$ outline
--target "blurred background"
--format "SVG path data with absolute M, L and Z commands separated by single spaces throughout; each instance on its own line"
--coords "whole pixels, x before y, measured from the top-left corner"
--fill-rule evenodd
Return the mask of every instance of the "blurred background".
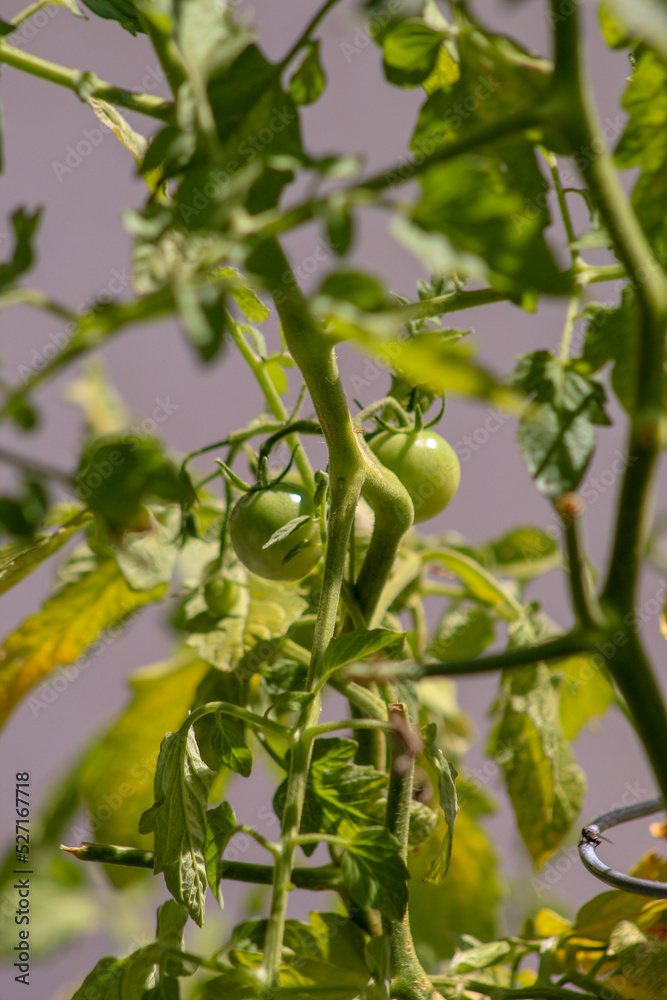
M 26 283 L 75 308 L 106 293 L 120 298 L 130 295 L 130 239 L 120 221 L 124 208 L 141 205 L 146 194 L 129 152 L 106 130 L 97 144 L 83 141 L 99 122 L 71 92 L 2 66 L 1 89 L 6 167 L 0 182 L 0 256 L 11 249 L 8 216 L 18 205 L 45 207 L 36 265 Z M 137 668 L 168 656 L 171 644 L 164 606 L 147 608 L 44 708 L 21 704 L 0 736 L 0 840 L 3 850 L 13 837 L 13 786 L 15 771 L 30 771 L 34 804 L 57 786 L 57 778 L 129 699 L 126 678 Z M 161 406 L 168 413 L 156 431 L 174 452 L 184 454 L 245 425 L 263 404 L 256 383 L 232 348 L 208 368 L 199 363 L 174 321 L 135 328 L 101 351 L 110 377 L 140 422 Z M 369 39 L 356 3 L 344 0 L 319 29 L 328 86 L 320 101 L 302 110 L 305 144 L 313 154 L 344 151 L 358 153 L 372 173 L 404 157 L 424 92 L 391 87 L 384 81 L 380 51 Z M 453 529 L 477 544 L 520 524 L 555 525 L 550 505 L 534 490 L 514 440 L 515 420 L 495 421 L 493 431 L 485 430 L 489 409 L 451 396 L 440 430 L 452 444 L 471 438 L 458 496 L 431 529 Z M 511 933 L 526 912 L 547 905 L 568 915 L 603 888 L 579 865 L 572 846 L 562 848 L 542 874 L 533 872 L 503 794 L 498 765 L 486 758 L 487 716 L 498 682 L 493 676 L 464 679 L 458 685 L 460 704 L 474 720 L 476 734 L 466 763 L 499 805 L 485 823 L 503 859 L 506 897 L 502 926 Z M 124 902 L 96 872 L 96 892 L 79 903 L 74 943 L 34 961 L 30 1000 L 69 996 L 102 954 L 123 954 L 141 945 L 153 926 L 155 901 L 166 897 L 162 879 L 156 879 L 151 907 L 130 888 Z M 144 35 L 133 38 L 112 21 L 77 19 L 56 5 L 23 26 L 21 48 L 55 62 L 85 70 L 124 87 L 161 95 L 166 92 L 159 65 Z M 589 786 L 582 821 L 620 804 L 656 795 L 649 771 L 628 723 L 613 709 L 596 730 L 586 730 L 576 744 L 577 757 L 588 775 Z M 474 330 L 480 358 L 500 374 L 511 370 L 518 353 L 559 345 L 565 304 L 543 301 L 533 316 L 507 304 L 451 316 L 451 326 Z M 0 444 L 69 470 L 75 464 L 81 432 L 81 412 L 62 397 L 71 370 L 38 392 L 42 426 L 29 436 L 0 428 Z M 585 480 L 596 492 L 584 524 L 590 554 L 598 566 L 607 545 L 619 479 L 609 470 L 624 445 L 625 419 L 612 400 L 613 427 L 600 432 L 598 447 Z M 391 290 L 414 300 L 417 281 L 427 277 L 421 265 L 392 238 L 381 214 L 361 213 L 352 257 L 368 270 L 382 274 Z M 0 313 L 2 378 L 14 383 L 64 328 L 35 310 L 15 309 Z M 627 53 L 608 52 L 598 34 L 596 2 L 584 5 L 593 82 L 606 132 L 619 137 L 625 118 L 618 105 L 630 67 Z M 279 59 L 320 4 L 314 0 L 257 0 L 238 6 L 259 28 L 259 42 L 270 59 Z M 485 22 L 548 55 L 549 32 L 544 3 L 487 1 L 473 5 Z M 54 577 L 53 561 L 1 598 L 0 619 L 3 636 L 38 608 Z M 388 377 L 345 345 L 338 353 L 346 391 L 365 405 L 387 392 Z M 249 909 L 263 911 L 263 894 L 227 883 L 225 915 L 218 917 L 211 899 L 206 940 L 214 949 L 223 922 L 229 926 Z M 626 868 L 655 844 L 643 822 L 615 830 L 603 856 L 617 867 Z M 275 783 L 255 777 L 234 782 L 229 797 L 247 822 L 267 814 Z M 313 273 L 310 262 L 323 234 L 313 225 L 292 234 L 286 244 L 293 263 L 307 271 L 306 288 L 319 283 L 333 262 L 325 258 Z M 528 591 L 558 624 L 568 626 L 570 614 L 563 573 L 555 570 Z M 664 683 L 665 650 L 657 612 L 648 612 L 643 632 Z M 0 967 L 0 994 L 7 1000 L 23 995 L 10 964 Z M 662 592 L 660 577 L 647 570 L 641 597 L 655 609 Z M 32 898 L 39 922 L 56 923 L 64 917 L 49 899 Z M 2 905 L 0 933 L 5 949 L 13 947 L 14 923 Z M 314 901 L 304 892 L 293 894 L 291 915 L 305 915 Z M 597 301 L 616 301 L 619 289 L 613 285 L 596 285 Z M 2 0 L 0 15 L 8 20 L 21 9 L 20 0 Z M 325 466 L 324 445 L 308 440 L 314 465 Z M 80 817 L 68 843 L 86 839 L 84 816 Z M 0 467 L 0 490 L 12 483 L 12 472 Z M 655 500 L 659 508 L 667 499 L 664 474 Z M 151 122 L 130 116 L 133 126 L 146 134 Z M 108 919 L 112 934 L 102 933 L 103 917 Z M 257 858 L 251 847 L 243 858 Z

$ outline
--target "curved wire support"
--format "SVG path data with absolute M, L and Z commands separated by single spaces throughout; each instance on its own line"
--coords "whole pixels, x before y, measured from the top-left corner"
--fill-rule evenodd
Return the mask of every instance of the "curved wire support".
M 667 898 L 667 883 L 629 876 L 611 869 L 597 857 L 596 851 L 603 839 L 600 833 L 621 823 L 640 818 L 666 808 L 662 798 L 657 798 L 630 806 L 613 810 L 599 816 L 589 825 L 583 828 L 581 839 L 578 845 L 580 858 L 588 871 L 602 881 L 618 889 L 655 898 Z

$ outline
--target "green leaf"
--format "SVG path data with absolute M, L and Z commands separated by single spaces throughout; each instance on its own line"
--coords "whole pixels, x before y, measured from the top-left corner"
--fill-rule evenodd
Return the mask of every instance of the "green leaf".
M 525 582 L 563 565 L 558 544 L 551 536 L 539 528 L 530 526 L 524 526 L 513 529 L 500 537 L 485 544 L 480 553 L 485 563 L 492 572 Z
M 119 533 L 127 529 L 140 530 L 145 527 L 145 502 L 151 497 L 170 503 L 192 503 L 196 496 L 187 474 L 179 471 L 173 462 L 166 457 L 160 444 L 154 439 L 123 435 L 111 435 L 93 442 L 84 452 L 76 477 L 79 496 L 85 500 L 90 510 L 101 517 L 113 533 Z
M 431 971 L 435 971 L 433 960 L 441 960 L 452 955 L 459 935 L 468 934 L 482 940 L 492 939 L 496 932 L 496 917 L 501 895 L 497 872 L 498 860 L 493 842 L 486 831 L 476 822 L 465 805 L 457 817 L 457 835 L 454 840 L 450 870 L 444 883 L 440 885 L 427 884 L 423 879 L 426 871 L 437 859 L 446 830 L 444 819 L 439 825 L 432 836 L 409 857 L 409 901 L 411 932 L 419 953 L 432 957 Z
M 124 28 L 132 34 L 145 33 L 146 29 L 143 25 L 132 0 L 83 0 L 84 4 L 95 14 L 103 18 L 116 20 Z
M 472 346 L 457 342 L 461 333 L 454 330 L 422 333 L 406 338 L 404 329 L 400 328 L 390 313 L 363 313 L 350 304 L 339 302 L 327 318 L 331 332 L 340 339 L 350 340 L 357 349 L 371 357 L 378 367 L 389 368 L 397 372 L 412 384 L 424 387 L 435 395 L 447 392 L 484 399 L 510 411 L 518 411 L 518 399 L 515 393 L 500 384 L 497 378 L 484 367 L 474 361 Z
M 0 291 L 14 285 L 16 278 L 28 271 L 33 266 L 34 258 L 32 242 L 40 222 L 42 210 L 38 209 L 32 214 L 22 207 L 15 211 L 11 217 L 11 221 L 15 239 L 13 257 L 7 262 L 0 262 Z
M 417 18 L 408 18 L 390 27 L 382 36 L 382 44 L 385 76 L 390 83 L 403 87 L 411 87 L 423 82 L 431 73 L 435 67 L 441 42 L 447 37 L 444 33 L 433 30 Z
M 382 652 L 387 658 L 395 658 L 400 656 L 404 646 L 405 634 L 393 632 L 385 629 L 377 629 L 367 630 L 357 629 L 332 639 L 327 648 L 324 659 L 324 668 L 327 672 L 336 670 L 347 664 L 365 659 L 376 653 Z
M 230 840 L 234 833 L 236 826 L 236 818 L 232 806 L 224 800 L 220 805 L 208 811 L 206 816 L 207 826 L 204 848 L 204 852 L 208 884 L 212 889 L 220 907 L 223 908 L 223 898 L 221 889 L 222 875 L 221 868 L 219 863 Z
M 461 974 L 487 968 L 505 961 L 512 951 L 512 945 L 507 941 L 500 940 L 480 945 L 456 953 L 449 967 L 454 974 Z
M 186 906 L 191 916 L 199 926 L 203 924 L 207 878 L 204 851 L 208 794 L 214 775 L 201 758 L 193 732 L 189 727 L 186 732 L 168 733 L 161 744 L 154 784 L 155 804 L 141 816 L 139 833 L 154 832 L 154 874 L 163 872 L 167 886 L 176 900 Z
M 160 745 L 166 730 L 177 728 L 183 722 L 187 706 L 193 702 L 197 687 L 209 667 L 202 661 L 192 655 L 176 657 L 137 671 L 129 680 L 132 696 L 131 701 L 88 752 L 81 766 L 80 789 L 86 800 L 93 836 L 96 841 L 145 848 L 150 845 L 138 831 L 140 817 L 153 803 L 153 783 Z M 114 885 L 121 886 L 145 877 L 141 870 L 120 866 L 106 866 L 105 873 Z
M 560 694 L 560 722 L 566 739 L 573 740 L 588 721 L 593 718 L 604 715 L 609 707 L 616 699 L 614 688 L 605 667 L 598 664 L 599 657 L 595 655 L 581 654 L 559 662 L 556 670 L 563 678 Z
M 500 706 L 500 719 L 492 737 L 490 751 L 501 763 L 509 796 L 513 806 L 520 834 L 538 869 L 556 850 L 570 829 L 582 805 L 585 791 L 585 776 L 578 766 L 561 727 L 559 693 L 548 668 L 543 663 L 512 672 L 503 682 Z M 520 622 L 512 629 L 511 642 L 520 645 L 536 640 L 535 632 L 529 622 Z
M 634 71 L 622 101 L 623 108 L 630 116 L 615 153 L 616 164 L 623 169 L 639 167 L 641 171 L 632 192 L 632 203 L 638 218 L 659 260 L 663 262 L 667 259 L 667 226 L 664 221 L 667 214 L 667 143 L 665 136 L 667 125 L 667 61 L 667 50 L 662 58 L 646 48 L 638 56 Z M 667 21 L 667 9 L 662 14 Z M 657 33 L 652 30 L 651 35 L 654 39 Z
M 508 379 L 509 383 L 531 395 L 532 401 L 521 421 L 517 435 L 525 462 L 539 490 L 552 499 L 565 492 L 576 490 L 582 480 L 595 446 L 595 425 L 607 426 L 611 423 L 604 410 L 606 399 L 603 384 L 586 374 L 586 369 L 578 359 L 564 362 L 544 350 L 520 356 L 514 371 Z
M 424 657 L 448 661 L 473 658 L 481 654 L 495 639 L 494 621 L 483 608 L 469 607 L 447 612 L 439 622 L 434 635 L 425 652 Z
M 326 78 L 320 62 L 319 49 L 319 41 L 309 42 L 306 51 L 305 57 L 289 82 L 289 93 L 296 105 L 308 105 L 314 103 L 321 95 L 326 85 Z
M 368 827 L 356 834 L 341 856 L 341 869 L 345 884 L 352 898 L 359 906 L 379 909 L 382 914 L 392 919 L 401 920 L 405 912 L 408 898 L 407 880 L 408 871 L 399 853 L 399 843 L 386 828 Z
M 544 204 L 544 183 L 531 145 L 521 140 L 504 143 L 497 156 L 462 155 L 453 161 L 433 165 L 419 175 L 423 194 L 412 215 L 412 220 L 426 231 L 442 233 L 457 249 L 486 263 L 489 269 L 488 280 L 493 287 L 506 293 L 519 295 L 527 289 L 548 294 L 565 294 L 572 289 L 571 275 L 558 269 L 544 239 L 544 232 L 551 223 L 546 209 L 536 207 Z
M 609 944 L 609 953 L 614 957 L 629 980 L 639 988 L 642 996 L 646 996 L 651 1000 L 662 1000 L 667 990 L 667 944 L 654 934 L 646 935 L 631 921 L 620 921 L 612 932 Z
M 87 97 L 86 101 L 105 128 L 110 129 L 131 154 L 139 167 L 142 163 L 148 146 L 148 140 L 141 134 L 136 132 L 113 105 L 98 98 Z
M 247 778 L 252 770 L 253 759 L 252 754 L 245 741 L 243 727 L 240 721 L 232 716 L 227 716 L 219 711 L 216 715 L 217 725 L 211 735 L 211 744 L 220 759 L 222 765 Z
M 607 44 L 613 49 L 633 47 L 633 40 L 626 24 L 622 22 L 618 15 L 620 4 L 615 4 L 606 0 L 602 0 L 598 9 L 598 13 L 601 32 Z
M 551 80 L 551 64 L 520 46 L 514 39 L 484 31 L 480 25 L 463 23 L 456 35 L 457 62 L 453 66 L 450 53 L 442 88 L 436 88 L 434 79 L 427 81 L 430 96 L 422 108 L 412 142 L 412 150 L 427 152 L 435 145 L 446 145 L 456 141 L 467 132 L 504 118 L 520 109 L 534 107 L 546 98 Z
M 218 274 L 219 278 L 227 278 L 232 282 L 229 291 L 246 318 L 252 323 L 261 323 L 269 317 L 270 311 L 252 289 L 244 285 L 242 277 L 236 269 L 229 267 L 219 269 Z
M 459 577 L 474 597 L 483 602 L 492 606 L 500 615 L 511 621 L 517 619 L 521 612 L 521 607 L 508 588 L 504 585 L 474 559 L 454 549 L 441 548 L 437 550 L 437 558 L 432 561 L 444 565 Z
M 248 588 L 243 588 L 234 615 L 216 622 L 212 628 L 203 634 L 195 634 L 188 637 L 187 645 L 195 648 L 202 659 L 223 670 L 233 670 L 241 664 L 245 653 L 252 660 L 254 646 L 259 643 L 273 643 L 276 653 L 280 646 L 280 639 L 292 624 L 300 618 L 307 608 L 307 603 L 301 595 L 299 584 L 271 581 L 249 574 Z M 193 601 L 193 610 L 204 611 L 203 600 L 201 607 Z M 253 670 L 252 663 L 248 663 L 248 669 Z
M 72 1000 L 89 1000 L 93 997 L 97 1000 L 141 1000 L 146 983 L 158 956 L 155 949 L 151 946 L 132 953 L 128 958 L 120 959 L 109 957 L 102 958 L 72 997 Z
M 276 530 L 262 547 L 264 549 L 268 548 L 293 534 L 303 525 L 308 522 L 312 521 L 312 515 L 302 515 L 291 520 Z
M 156 937 L 159 944 L 170 951 L 161 965 L 160 976 L 168 976 L 172 977 L 193 974 L 192 963 L 188 966 L 183 960 L 172 952 L 184 950 L 183 932 L 188 919 L 188 912 L 186 908 L 174 900 L 167 900 L 158 907 Z
M 369 972 L 365 959 L 366 936 L 357 923 L 345 918 L 338 913 L 311 913 L 308 925 L 290 918 L 285 923 L 284 948 L 277 986 L 271 991 L 276 1000 L 352 1000 L 360 995 L 369 979 Z M 231 951 L 230 959 L 235 965 L 236 980 L 224 976 L 206 983 L 202 1000 L 245 1000 L 256 995 L 249 985 L 243 988 L 242 972 L 255 970 L 261 957 L 259 950 L 247 951 L 240 947 Z M 264 949 L 267 921 L 247 921 L 234 929 L 233 938 L 240 942 L 251 942 L 256 949 Z
M 423 877 L 428 884 L 441 885 L 449 870 L 452 854 L 454 826 L 459 809 L 455 783 L 457 772 L 451 763 L 447 761 L 444 755 L 435 742 L 436 732 L 436 724 L 430 724 L 424 732 L 424 754 L 436 773 L 438 780 L 439 803 L 445 818 L 446 830 L 439 854 L 430 863 Z
M 330 298 L 349 302 L 365 312 L 370 312 L 388 308 L 391 304 L 383 284 L 371 275 L 362 272 L 358 270 L 340 270 L 326 277 L 319 290 L 319 294 Z
M 326 832 L 351 837 L 360 829 L 377 819 L 377 805 L 386 788 L 387 776 L 368 765 L 358 765 L 348 762 L 358 748 L 358 744 L 353 740 L 336 737 L 315 740 L 308 778 L 305 802 L 300 833 Z M 282 819 L 287 783 L 285 779 L 278 788 L 273 798 L 273 807 L 278 817 Z M 314 852 L 316 845 L 303 845 L 303 852 L 308 856 Z
M 177 551 L 175 542 L 178 532 L 179 514 L 175 509 L 169 512 L 174 516 L 165 518 L 166 523 L 162 523 L 148 510 L 148 526 L 142 531 L 126 531 L 114 549 L 119 568 L 128 584 L 133 590 L 147 590 L 171 581 L 176 561 Z
M 58 667 L 75 663 L 90 646 L 103 636 L 106 629 L 124 621 L 140 608 L 159 599 L 164 593 L 164 586 L 148 591 L 134 592 L 127 585 L 114 559 L 95 559 L 87 556 L 82 562 L 74 558 L 69 564 L 73 578 L 45 602 L 41 610 L 26 620 L 6 638 L 0 649 L 0 722 L 4 722 L 12 710 L 30 688 Z M 35 699 L 37 707 L 42 704 Z
M 0 548 L 0 594 L 9 590 L 40 565 L 87 525 L 91 519 L 87 512 L 81 511 L 53 532 L 41 534 L 29 541 L 23 540 L 16 540 Z

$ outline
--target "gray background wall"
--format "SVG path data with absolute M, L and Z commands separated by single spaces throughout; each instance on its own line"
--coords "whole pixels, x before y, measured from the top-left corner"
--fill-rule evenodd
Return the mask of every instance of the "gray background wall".
M 46 210 L 39 240 L 39 262 L 27 282 L 64 302 L 77 305 L 110 288 L 129 294 L 130 241 L 119 220 L 125 206 L 140 205 L 145 193 L 128 152 L 109 134 L 68 174 L 57 168 L 97 122 L 72 93 L 3 67 L 1 88 L 7 164 L 1 183 L 0 252 L 8 251 L 7 216 L 15 206 L 43 204 Z M 61 771 L 127 700 L 126 676 L 170 652 L 161 609 L 148 609 L 37 718 L 23 703 L 0 736 L 0 842 L 8 842 L 13 830 L 12 783 L 16 770 L 31 771 L 35 800 L 49 792 Z M 196 362 L 175 322 L 139 327 L 102 351 L 111 376 L 128 403 L 145 416 L 165 397 L 177 407 L 159 431 L 172 449 L 184 453 L 244 424 L 261 404 L 258 390 L 235 352 L 207 369 Z M 349 150 L 362 154 L 371 172 L 403 156 L 422 96 L 420 89 L 402 91 L 384 84 L 378 50 L 372 43 L 360 48 L 353 3 L 343 1 L 320 30 L 329 85 L 324 97 L 302 115 L 307 143 L 312 152 Z M 532 487 L 513 440 L 514 421 L 506 421 L 464 464 L 460 492 L 435 527 L 456 529 L 477 543 L 519 523 L 553 524 L 551 509 Z M 133 39 L 114 24 L 97 19 L 77 20 L 56 6 L 23 44 L 27 51 L 65 65 L 94 70 L 103 80 L 163 93 L 158 64 L 145 38 Z M 584 819 L 611 807 L 627 792 L 641 799 L 655 795 L 651 778 L 629 726 L 613 712 L 597 731 L 582 734 L 575 749 L 590 778 Z M 558 345 L 564 312 L 562 303 L 542 303 L 536 316 L 502 305 L 452 318 L 452 323 L 474 328 L 482 360 L 505 373 L 519 352 Z M 36 434 L 22 437 L 0 429 L 0 442 L 67 468 L 75 461 L 80 430 L 79 412 L 61 400 L 66 378 L 58 378 L 38 395 L 45 422 Z M 32 1000 L 68 995 L 102 954 L 130 951 L 136 926 L 118 915 L 115 942 L 96 936 L 33 968 Z M 420 265 L 385 234 L 385 219 L 378 213 L 363 214 L 353 257 L 386 277 L 391 289 L 414 298 L 416 281 L 425 276 Z M 60 329 L 57 322 L 32 310 L 0 312 L 3 377 L 11 382 Z M 597 35 L 595 3 L 585 6 L 594 83 L 602 118 L 617 135 L 623 121 L 616 104 L 629 69 L 626 53 L 608 53 Z M 318 6 L 313 1 L 259 0 L 244 7 L 259 26 L 259 40 L 270 58 L 279 57 Z M 521 905 L 536 902 L 528 859 L 518 840 L 501 791 L 499 811 L 487 826 L 502 850 L 516 905 L 507 904 L 507 927 L 514 928 Z M 548 28 L 542 3 L 512 4 L 490 0 L 477 6 L 487 22 L 548 53 Z M 541 905 L 572 908 L 601 889 L 563 850 L 554 861 L 555 886 L 540 898 Z M 467 762 L 471 768 L 483 768 L 488 709 L 497 683 L 491 678 L 470 678 L 459 683 L 461 705 L 476 719 L 478 734 Z M 54 576 L 49 564 L 5 596 L 0 605 L 3 635 L 38 607 Z M 442 429 L 452 443 L 480 431 L 488 415 L 486 408 L 451 397 Z M 603 493 L 585 521 L 591 557 L 599 563 L 608 540 L 617 482 Z M 614 846 L 604 851 L 620 868 L 628 865 L 654 844 L 641 824 L 614 832 Z M 530 590 L 555 620 L 566 627 L 570 617 L 563 575 L 553 572 Z M 365 404 L 385 392 L 385 377 L 361 389 L 353 376 L 363 376 L 366 360 L 345 346 L 339 354 L 346 389 Z M 587 481 L 608 470 L 624 439 L 624 418 L 614 406 L 615 426 L 602 434 Z M 244 816 L 250 819 L 272 794 L 267 782 L 237 784 L 232 793 Z M 296 264 L 311 255 L 320 232 L 307 226 L 290 237 L 287 246 Z M 644 630 L 664 680 L 664 646 L 655 614 Z M 0 969 L 0 992 L 4 998 L 23 996 L 10 968 Z M 242 890 L 228 887 L 229 920 L 238 914 Z M 660 584 L 657 575 L 647 572 L 642 599 L 653 598 Z M 19 0 L 2 0 L 0 14 L 7 19 L 20 10 Z M 112 913 L 115 900 L 100 878 L 99 900 Z M 500 790 L 497 768 L 486 765 L 489 791 Z M 294 898 L 294 913 L 305 913 L 311 900 Z M 612 299 L 616 289 L 598 286 L 596 298 Z M 322 446 L 312 448 L 314 462 L 325 464 Z M 0 485 L 12 481 L 6 470 L 0 470 Z M 665 502 L 664 476 L 656 500 Z M 12 924 L 4 921 L 0 934 L 12 933 Z

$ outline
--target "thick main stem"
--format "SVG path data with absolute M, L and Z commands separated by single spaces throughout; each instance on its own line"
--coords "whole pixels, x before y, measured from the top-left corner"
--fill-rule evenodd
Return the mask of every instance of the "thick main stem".
M 391 765 L 385 821 L 385 826 L 399 841 L 401 859 L 407 864 L 409 826 L 415 765 L 415 746 L 405 735 L 409 724 L 405 704 L 393 704 L 390 710 L 390 722 L 394 722 L 394 729 L 389 738 L 391 754 Z M 383 917 L 383 931 L 390 941 L 392 981 L 392 996 L 401 1000 L 436 1000 L 440 995 L 429 980 L 417 957 L 410 929 L 408 909 L 401 920 Z
M 584 159 L 581 169 L 603 223 L 610 235 L 616 255 L 625 266 L 635 292 L 640 325 L 636 387 L 636 407 L 631 419 L 627 464 L 618 505 L 612 550 L 607 576 L 600 599 L 611 628 L 632 613 L 636 597 L 652 477 L 658 452 L 667 310 L 667 277 L 655 258 L 621 184 L 608 150 L 603 146 L 601 151 Z M 576 7 L 562 17 L 559 0 L 551 0 L 555 42 L 554 101 L 561 113 L 559 122 L 573 151 L 596 149 L 600 144 L 601 129 L 581 55 L 579 15 Z M 667 731 L 667 711 L 651 667 L 636 637 L 626 648 L 618 649 L 609 667 L 627 703 L 635 726 L 649 757 L 663 796 L 667 796 L 667 760 L 663 751 Z
M 315 695 L 302 711 L 293 738 L 281 827 L 280 852 L 275 865 L 271 907 L 260 977 L 271 988 L 278 980 L 291 876 L 305 799 L 312 748 L 312 730 L 318 722 L 321 702 L 321 678 L 326 650 L 334 634 L 350 536 L 360 492 L 369 480 L 375 481 L 375 491 L 382 493 L 385 477 L 361 447 L 350 416 L 332 345 L 323 336 L 295 279 L 286 257 L 276 241 L 270 241 L 260 248 L 252 263 L 272 293 L 282 325 L 286 343 L 303 376 L 310 393 L 328 447 L 331 499 L 327 539 L 327 552 L 307 686 Z M 406 492 L 398 493 L 392 513 L 396 546 L 403 532 L 401 517 L 396 522 L 396 506 L 407 508 L 410 522 L 413 510 Z M 382 509 L 377 516 L 384 526 L 385 514 Z M 384 489 L 393 490 L 390 479 Z

